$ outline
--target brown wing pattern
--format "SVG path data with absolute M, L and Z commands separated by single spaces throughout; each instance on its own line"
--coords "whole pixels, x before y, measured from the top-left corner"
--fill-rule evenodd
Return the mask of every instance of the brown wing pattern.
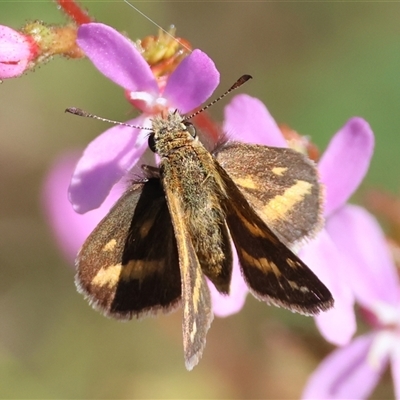
M 161 184 L 159 179 L 152 178 L 145 182 L 136 184 L 123 195 L 87 239 L 79 253 L 76 263 L 77 267 L 76 283 L 78 288 L 88 299 L 92 306 L 109 316 L 125 319 L 153 314 L 159 311 L 166 312 L 178 306 L 181 295 L 181 283 L 177 248 L 170 216 Z

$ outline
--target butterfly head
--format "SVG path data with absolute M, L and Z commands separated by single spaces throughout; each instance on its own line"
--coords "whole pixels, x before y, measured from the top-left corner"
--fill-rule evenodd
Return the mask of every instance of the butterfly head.
M 184 146 L 190 145 L 197 137 L 196 129 L 193 124 L 180 115 L 178 111 L 174 111 L 164 115 L 156 116 L 152 121 L 152 131 L 149 136 L 148 143 L 151 150 L 163 157 L 168 155 L 168 153 Z

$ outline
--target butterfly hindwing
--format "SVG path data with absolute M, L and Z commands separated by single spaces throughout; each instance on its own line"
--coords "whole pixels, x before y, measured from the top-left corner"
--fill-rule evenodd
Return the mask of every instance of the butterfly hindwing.
M 126 319 L 142 316 L 160 311 L 167 312 L 178 306 L 181 295 L 181 283 L 177 248 L 172 225 L 162 186 L 159 179 L 152 178 L 143 183 L 136 183 L 123 195 L 87 239 L 78 255 L 76 282 L 79 289 L 89 300 L 93 306 L 109 316 Z
M 228 225 L 238 256 L 243 275 L 252 293 L 258 298 L 265 301 L 303 314 L 312 315 L 331 307 L 334 302 L 329 291 L 306 265 L 283 243 L 254 211 L 238 188 L 221 166 L 216 161 L 216 166 L 225 184 L 229 199 L 223 201 Z
M 217 160 L 240 190 L 248 202 L 261 218 L 287 246 L 292 247 L 308 238 L 312 237 L 322 226 L 322 200 L 321 186 L 318 181 L 318 174 L 314 163 L 297 151 L 287 148 L 279 148 L 232 142 L 218 149 L 215 155 Z

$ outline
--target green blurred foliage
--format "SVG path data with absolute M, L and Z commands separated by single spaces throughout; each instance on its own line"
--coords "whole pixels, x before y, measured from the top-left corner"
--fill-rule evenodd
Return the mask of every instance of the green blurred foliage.
M 66 149 L 81 148 L 108 126 L 100 123 L 63 114 L 66 107 L 77 106 L 109 118 L 124 120 L 132 115 L 121 89 L 100 75 L 87 60 L 55 60 L 18 79 L 6 81 L 0 86 L 0 177 L 1 197 L 0 220 L 0 398 L 298 398 L 308 376 L 331 347 L 320 338 L 312 320 L 264 305 L 249 297 L 243 311 L 238 315 L 213 321 L 203 359 L 190 374 L 184 369 L 181 335 L 181 313 L 155 319 L 120 323 L 105 318 L 91 309 L 76 291 L 73 282 L 73 267 L 63 260 L 44 217 L 41 200 L 42 182 L 52 161 Z M 139 9 L 163 27 L 175 24 L 179 35 L 211 55 L 221 73 L 220 94 L 245 72 L 255 78 L 240 90 L 262 99 L 279 122 L 284 122 L 302 134 L 308 134 L 323 150 L 331 137 L 351 116 L 358 115 L 369 121 L 376 135 L 376 152 L 364 188 L 376 187 L 397 193 L 399 185 L 398 149 L 400 144 L 400 42 L 400 3 L 322 2 L 135 2 Z M 134 39 L 157 33 L 157 28 L 121 1 L 82 1 L 94 18 L 127 33 Z M 27 20 L 39 19 L 51 23 L 61 23 L 66 20 L 51 1 L 6 1 L 0 0 L 0 23 L 18 28 Z M 374 394 L 375 399 L 393 397 L 390 376 L 386 375 Z M 211 112 L 221 120 L 224 102 L 220 102 Z

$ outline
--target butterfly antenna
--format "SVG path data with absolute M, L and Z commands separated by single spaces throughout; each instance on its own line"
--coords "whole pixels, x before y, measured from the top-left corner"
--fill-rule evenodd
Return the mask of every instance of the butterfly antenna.
M 244 84 L 246 82 L 251 79 L 252 79 L 252 75 L 242 75 L 227 91 L 211 102 L 197 111 L 190 115 L 185 117 L 185 120 L 188 120 L 201 113 L 207 109 L 212 106 L 223 98 L 234 90 L 238 88 Z
M 64 111 L 78 116 L 80 116 L 95 119 L 102 121 L 111 123 L 117 125 L 125 126 L 138 129 L 147 130 L 152 130 L 151 128 L 132 125 L 127 123 L 122 122 L 101 117 L 98 116 L 87 112 L 79 108 L 74 107 L 70 107 Z

